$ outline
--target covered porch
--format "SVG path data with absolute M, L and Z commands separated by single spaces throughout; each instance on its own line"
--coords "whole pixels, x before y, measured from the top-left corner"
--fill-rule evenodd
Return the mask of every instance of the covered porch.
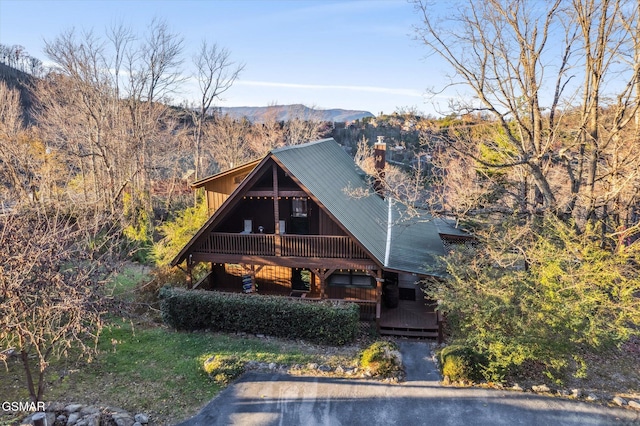
M 309 269 L 271 265 L 229 264 L 214 264 L 210 273 L 196 283 L 193 287 L 214 291 L 234 293 L 248 293 L 256 295 L 274 295 L 299 299 L 304 301 L 315 302 L 323 300 L 352 302 L 359 305 L 362 321 L 376 321 L 380 334 L 413 338 L 430 338 L 442 340 L 442 319 L 435 310 L 436 303 L 419 297 L 398 300 L 398 305 L 391 309 L 381 299 L 377 287 L 361 288 L 326 286 L 322 292 L 320 286 L 320 277 Z M 253 288 L 247 285 L 251 280 L 253 276 Z
M 351 302 L 359 305 L 361 319 L 373 321 L 380 310 L 380 292 L 376 285 L 362 288 L 356 288 L 332 286 L 327 283 L 327 277 L 337 269 L 309 268 L 300 268 L 277 265 L 233 264 L 225 264 L 215 263 L 208 274 L 197 282 L 192 288 L 196 288 L 221 292 L 284 296 L 312 302 L 326 300 Z M 364 274 L 366 270 L 358 270 L 359 274 Z M 369 274 L 375 274 L 374 270 Z

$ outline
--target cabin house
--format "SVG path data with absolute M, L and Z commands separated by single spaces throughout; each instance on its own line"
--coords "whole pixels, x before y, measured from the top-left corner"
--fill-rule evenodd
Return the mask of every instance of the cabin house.
M 432 303 L 425 299 L 417 281 L 438 274 L 432 269 L 437 256 L 445 254 L 441 233 L 452 233 L 444 222 L 435 220 L 426 213 L 410 214 L 404 205 L 384 195 L 380 185 L 356 166 L 352 158 L 331 138 L 305 144 L 274 149 L 261 160 L 246 164 L 195 182 L 192 186 L 205 188 L 210 217 L 172 262 L 175 266 L 186 262 L 188 270 L 201 261 L 210 265 L 210 273 L 192 287 L 212 290 L 281 295 L 301 298 L 310 302 L 326 299 L 348 300 L 359 304 L 362 319 L 375 320 L 382 334 L 437 337 L 439 322 Z M 377 144 L 377 167 L 384 168 L 384 145 Z

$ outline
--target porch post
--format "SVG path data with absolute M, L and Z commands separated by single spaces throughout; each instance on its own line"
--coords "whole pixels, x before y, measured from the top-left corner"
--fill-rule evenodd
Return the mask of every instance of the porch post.
M 381 308 L 381 304 L 382 284 L 384 281 L 382 274 L 382 270 L 379 269 L 376 274 L 376 317 L 375 319 L 376 323 L 376 327 L 379 333 L 380 324 Z
M 192 257 L 193 256 L 189 255 L 186 262 L 187 269 L 187 273 L 186 280 L 187 288 L 192 289 L 193 285 L 192 266 Z
M 275 247 L 275 256 L 281 256 L 281 233 L 279 215 L 279 194 L 277 172 L 277 167 L 275 163 L 272 165 L 273 187 L 274 213 Z
M 326 277 L 330 275 L 334 272 L 335 272 L 336 268 L 325 269 L 319 268 L 317 269 L 311 269 L 312 272 L 319 278 L 320 282 L 320 290 L 319 294 L 321 299 L 324 299 L 325 297 Z
M 251 273 L 250 273 L 252 285 L 252 293 L 258 292 L 257 291 L 256 278 L 255 265 L 252 264 L 251 267 Z
M 325 279 L 325 275 L 324 270 L 320 276 L 320 298 L 323 299 L 325 298 L 325 284 L 326 280 Z
M 215 283 L 215 266 L 214 262 L 211 262 L 210 267 L 210 273 L 208 279 L 209 289 L 211 289 L 214 287 Z

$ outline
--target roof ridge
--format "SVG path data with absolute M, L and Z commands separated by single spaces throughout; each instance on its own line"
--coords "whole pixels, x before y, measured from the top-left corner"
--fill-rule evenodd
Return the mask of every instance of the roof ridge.
M 301 144 L 292 145 L 288 145 L 271 150 L 271 153 L 276 153 L 284 151 L 292 150 L 293 149 L 302 148 L 317 144 L 324 143 L 329 142 L 327 141 L 332 141 L 337 144 L 337 143 L 334 138 L 326 138 L 318 140 L 306 142 Z

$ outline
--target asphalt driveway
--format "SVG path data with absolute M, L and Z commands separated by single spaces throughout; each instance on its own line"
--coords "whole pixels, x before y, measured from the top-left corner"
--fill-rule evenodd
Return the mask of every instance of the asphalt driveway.
M 408 380 L 400 384 L 385 384 L 373 380 L 294 376 L 285 374 L 259 373 L 248 373 L 213 399 L 199 414 L 184 422 L 180 426 L 237 425 L 349 425 L 466 425 L 623 425 L 640 424 L 640 412 L 606 407 L 563 399 L 539 396 L 534 394 L 486 389 L 442 387 L 439 383 L 439 375 L 430 357 L 428 344 L 420 342 L 401 342 L 401 350 Z

